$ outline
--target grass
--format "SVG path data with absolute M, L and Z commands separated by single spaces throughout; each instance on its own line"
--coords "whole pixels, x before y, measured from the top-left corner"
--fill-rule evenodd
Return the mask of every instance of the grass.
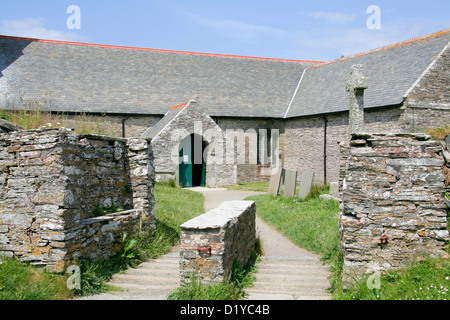
M 346 300 L 445 300 L 449 299 L 450 277 L 450 263 L 448 259 L 444 258 L 440 258 L 432 259 L 428 258 L 414 263 L 412 265 L 396 271 L 390 271 L 380 276 L 380 283 L 379 288 L 369 289 L 366 279 L 357 283 L 355 287 L 345 292 L 341 292 L 335 296 L 335 299 Z
M 425 131 L 425 133 L 429 134 L 433 139 L 438 140 L 445 140 L 446 136 L 450 134 L 450 125 L 446 125 L 445 127 L 441 127 L 428 130 Z
M 26 130 L 42 128 L 58 128 L 67 127 L 74 128 L 76 133 L 81 134 L 111 135 L 111 130 L 101 117 L 96 117 L 82 113 L 75 115 L 73 119 L 69 119 L 69 116 L 63 113 L 52 113 L 45 110 L 45 101 L 36 100 L 28 102 L 26 102 L 21 98 L 18 104 L 13 104 L 9 101 L 7 106 L 0 107 L 0 118 L 11 122 L 21 127 Z
M 177 245 L 181 232 L 180 225 L 189 220 L 205 212 L 203 206 L 204 201 L 203 197 L 200 193 L 175 187 L 173 183 L 170 181 L 165 183 L 156 183 L 155 190 L 155 196 L 156 204 L 155 208 L 156 226 L 156 230 L 152 236 L 151 245 L 147 246 L 146 251 L 147 258 L 156 258 L 169 252 L 176 243 Z
M 235 185 L 227 187 L 227 189 L 232 190 L 247 191 L 266 192 L 268 191 L 269 187 L 269 182 L 251 182 L 247 183 L 240 183 L 237 185 Z
M 0 258 L 0 300 L 61 300 L 73 298 L 73 293 L 66 286 L 67 277 L 46 272 L 23 263 L 14 258 Z

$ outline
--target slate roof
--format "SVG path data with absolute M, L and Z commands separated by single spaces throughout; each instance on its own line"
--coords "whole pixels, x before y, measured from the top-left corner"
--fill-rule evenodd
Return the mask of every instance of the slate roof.
M 349 77 L 351 66 L 355 64 L 363 64 L 365 68 L 365 75 L 368 79 L 368 87 L 364 94 L 364 108 L 372 108 L 384 106 L 398 105 L 402 103 L 407 92 L 415 83 L 439 55 L 450 41 L 450 28 L 441 32 L 411 40 L 350 57 L 307 68 L 298 86 L 297 92 L 285 116 L 287 118 L 329 113 L 347 111 L 349 110 L 349 96 L 345 89 Z
M 17 99 L 19 92 L 26 99 L 46 97 L 47 101 L 47 108 L 53 111 L 126 113 L 160 115 L 164 115 L 170 107 L 194 99 L 203 105 L 210 116 L 263 117 L 282 117 L 289 103 L 304 69 L 317 63 L 306 61 L 258 58 L 122 47 L 74 43 L 0 36 L 0 94 L 5 93 Z
M 168 112 L 171 107 L 195 98 L 211 117 L 250 117 L 289 118 L 348 111 L 349 99 L 345 88 L 352 64 L 365 64 L 369 87 L 365 92 L 365 108 L 371 108 L 402 104 L 405 95 L 450 42 L 450 28 L 437 33 L 324 64 L 319 62 L 235 56 L 89 44 L 0 36 L 0 97 L 33 99 L 42 98 L 47 100 L 46 107 L 53 111 L 161 115 L 168 120 L 174 112 Z

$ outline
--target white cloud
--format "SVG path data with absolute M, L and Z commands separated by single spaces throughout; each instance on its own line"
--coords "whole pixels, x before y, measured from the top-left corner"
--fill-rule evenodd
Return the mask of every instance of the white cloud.
M 44 19 L 29 18 L 21 20 L 0 20 L 0 34 L 11 36 L 25 37 L 43 39 L 53 40 L 68 41 L 85 41 L 88 39 L 86 37 L 82 36 L 75 32 L 71 31 L 66 31 L 52 30 L 45 27 Z
M 224 19 L 215 19 L 196 15 L 189 12 L 188 16 L 192 21 L 198 24 L 209 28 L 226 37 L 244 40 L 253 41 L 270 36 L 271 37 L 281 37 L 287 35 L 284 30 L 267 26 L 256 25 L 234 20 Z
M 355 15 L 351 14 L 346 14 L 339 12 L 331 12 L 319 11 L 317 12 L 313 12 L 308 15 L 316 19 L 320 19 L 325 21 L 329 23 L 340 24 L 346 24 L 351 22 L 355 20 Z
M 365 27 L 326 27 L 318 29 L 298 32 L 296 35 L 295 46 L 297 46 L 299 56 L 306 55 L 304 58 L 312 58 L 311 56 L 318 60 L 327 61 L 340 58 L 341 55 L 348 56 L 376 49 L 410 39 L 424 34 L 424 25 L 420 24 L 413 24 L 396 22 L 396 24 L 383 24 L 381 30 L 370 30 Z

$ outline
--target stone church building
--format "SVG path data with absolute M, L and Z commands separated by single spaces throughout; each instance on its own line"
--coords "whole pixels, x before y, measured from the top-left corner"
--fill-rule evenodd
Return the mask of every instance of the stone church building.
M 38 100 L 45 101 L 46 110 L 71 116 L 84 113 L 97 117 L 107 123 L 116 136 L 152 138 L 156 174 L 159 179 L 177 178 L 182 186 L 205 185 L 213 187 L 233 184 L 246 181 L 263 181 L 269 178 L 273 168 L 281 167 L 297 171 L 299 176 L 306 169 L 315 171 L 317 183 L 339 181 L 339 142 L 348 139 L 349 96 L 346 87 L 352 65 L 363 64 L 369 87 L 364 92 L 365 124 L 368 131 L 417 132 L 450 124 L 450 58 L 449 53 L 450 29 L 330 62 L 274 59 L 124 47 L 0 36 L 0 103 L 4 109 L 24 102 Z

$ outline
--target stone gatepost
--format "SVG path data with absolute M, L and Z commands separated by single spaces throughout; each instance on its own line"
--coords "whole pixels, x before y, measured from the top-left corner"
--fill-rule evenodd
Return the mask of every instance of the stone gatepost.
M 402 267 L 421 257 L 436 257 L 445 253 L 445 247 L 450 239 L 447 227 L 447 215 L 443 195 L 445 190 L 443 170 L 444 163 L 439 142 L 432 140 L 425 134 L 389 133 L 372 133 L 352 140 L 347 151 L 346 164 L 340 170 L 345 170 L 345 183 L 339 223 L 340 231 L 340 244 L 343 256 L 343 286 L 348 289 L 354 281 L 374 273 Z
M 367 79 L 364 75 L 364 65 L 352 65 L 349 79 L 346 86 L 346 89 L 350 96 L 349 121 L 349 131 L 350 135 L 357 133 L 360 133 L 364 131 L 364 90 L 368 88 L 368 84 Z

